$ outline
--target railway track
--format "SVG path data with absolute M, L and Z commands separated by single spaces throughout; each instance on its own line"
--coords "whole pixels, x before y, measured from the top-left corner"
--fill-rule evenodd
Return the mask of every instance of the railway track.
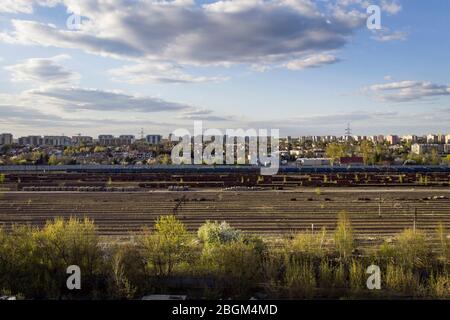
M 318 230 L 323 227 L 331 231 L 336 227 L 337 212 L 345 209 L 349 214 L 356 237 L 364 245 L 376 244 L 414 225 L 431 236 L 440 222 L 450 231 L 450 189 L 425 189 L 410 191 L 396 189 L 375 191 L 350 189 L 346 192 L 339 188 L 340 192 L 326 191 L 319 194 L 301 191 L 284 192 L 268 191 L 246 192 L 226 192 L 222 191 L 198 192 L 95 193 L 0 193 L 0 222 L 8 230 L 12 224 L 22 223 L 42 227 L 46 221 L 56 217 L 88 217 L 94 220 L 101 236 L 124 238 L 140 232 L 144 226 L 151 227 L 158 216 L 171 214 L 179 199 L 184 195 L 186 200 L 177 211 L 178 218 L 185 223 L 189 230 L 194 231 L 207 220 L 227 221 L 231 225 L 248 233 L 278 238 L 311 229 Z

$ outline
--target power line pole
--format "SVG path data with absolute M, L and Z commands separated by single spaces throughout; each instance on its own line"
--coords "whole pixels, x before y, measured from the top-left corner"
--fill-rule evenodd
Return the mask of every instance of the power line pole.
M 348 123 L 346 128 L 345 131 L 345 135 L 347 138 L 348 139 L 351 135 L 352 133 L 351 132 L 350 123 Z

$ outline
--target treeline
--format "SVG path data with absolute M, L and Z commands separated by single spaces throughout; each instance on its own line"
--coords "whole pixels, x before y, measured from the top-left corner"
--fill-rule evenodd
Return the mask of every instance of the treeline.
M 163 216 L 158 219 L 153 230 L 145 230 L 128 243 L 102 243 L 98 237 L 94 223 L 89 219 L 52 220 L 41 229 L 28 226 L 15 226 L 7 232 L 0 228 L 0 295 L 11 295 L 28 299 L 134 299 L 150 294 L 185 294 L 193 298 L 324 298 L 450 298 L 449 262 L 450 258 L 450 239 L 441 225 L 435 235 L 438 245 L 431 246 L 425 235 L 421 231 L 406 230 L 393 241 L 367 253 L 357 249 L 348 215 L 341 211 L 336 229 L 330 234 L 324 229 L 314 232 L 300 233 L 275 245 L 270 245 L 261 238 L 244 234 L 224 222 L 207 222 L 201 226 L 196 234 L 188 232 L 184 224 L 172 216 Z M 65 284 L 69 275 L 66 271 L 69 265 L 78 265 L 81 270 L 81 290 L 69 290 Z M 369 276 L 365 270 L 371 265 L 377 265 L 381 271 L 381 289 L 368 290 L 366 282 Z

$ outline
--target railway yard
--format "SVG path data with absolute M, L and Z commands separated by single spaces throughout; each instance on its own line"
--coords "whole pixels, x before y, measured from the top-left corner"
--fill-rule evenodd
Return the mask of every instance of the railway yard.
M 337 213 L 341 210 L 348 210 L 355 233 L 361 245 L 377 244 L 403 230 L 414 226 L 431 234 L 441 221 L 450 230 L 450 190 L 404 189 L 363 190 L 357 189 L 344 190 L 327 189 L 319 195 L 313 190 L 275 191 L 220 191 L 214 190 L 179 192 L 160 191 L 141 193 L 90 193 L 68 192 L 20 192 L 2 193 L 0 200 L 0 222 L 7 227 L 14 223 L 29 223 L 40 227 L 48 220 L 58 216 L 67 217 L 74 216 L 94 219 L 101 235 L 124 239 L 141 230 L 143 226 L 152 226 L 157 217 L 175 212 L 178 218 L 194 231 L 206 220 L 228 221 L 232 226 L 250 233 L 278 238 L 297 232 L 325 227 L 329 230 L 334 230 Z
M 319 230 L 323 227 L 331 231 L 335 228 L 338 212 L 345 210 L 349 213 L 356 238 L 361 246 L 371 246 L 393 237 L 406 228 L 418 228 L 432 235 L 440 222 L 450 230 L 450 193 L 448 172 L 387 174 L 357 172 L 347 173 L 282 174 L 272 177 L 264 177 L 257 174 L 240 172 L 208 174 L 180 173 L 40 173 L 6 173 L 0 195 L 0 222 L 7 230 L 12 224 L 23 223 L 41 226 L 54 217 L 88 217 L 94 220 L 101 235 L 107 238 L 125 240 L 140 232 L 144 226 L 152 227 L 156 218 L 162 215 L 174 214 L 194 232 L 204 221 L 226 221 L 235 227 L 249 233 L 267 236 L 272 239 L 277 239 L 308 230 Z

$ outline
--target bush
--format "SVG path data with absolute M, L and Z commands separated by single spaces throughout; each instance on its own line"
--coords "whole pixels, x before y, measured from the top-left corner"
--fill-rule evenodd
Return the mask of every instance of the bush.
M 308 256 L 312 258 L 321 257 L 326 254 L 325 241 L 326 243 L 326 230 L 324 227 L 320 232 L 316 233 L 309 231 L 305 233 L 297 234 L 288 246 L 289 250 L 294 254 L 299 254 L 304 256 Z
M 0 228 L 0 295 L 3 292 L 13 295 L 21 295 L 39 297 L 42 295 L 38 281 L 38 276 L 39 270 L 37 266 L 39 262 L 36 256 L 37 246 L 34 238 L 36 230 L 28 226 L 20 226 L 14 225 L 9 235 Z
M 349 272 L 349 281 L 350 287 L 354 292 L 358 292 L 366 287 L 366 280 L 365 271 L 364 267 L 361 262 L 355 259 L 353 259 L 350 265 Z
M 334 273 L 333 271 L 334 279 L 334 287 L 337 288 L 342 289 L 346 287 L 346 270 L 345 266 L 343 262 L 339 262 L 336 267 L 335 265 L 334 268 Z
M 35 237 L 38 248 L 37 253 L 38 258 L 41 263 L 43 268 L 42 281 L 46 293 L 53 297 L 61 298 L 62 296 L 73 295 L 81 297 L 95 297 L 100 286 L 103 285 L 100 281 L 103 277 L 104 265 L 103 255 L 98 242 L 98 238 L 95 226 L 92 220 L 71 218 L 67 222 L 61 218 L 58 218 L 53 221 L 49 221 L 42 230 L 36 233 Z M 81 290 L 69 291 L 66 286 L 66 280 L 68 276 L 66 272 L 68 266 L 75 265 L 80 266 L 81 272 Z
M 201 241 L 207 245 L 212 244 L 218 244 L 218 243 L 222 244 L 238 240 L 242 235 L 240 231 L 233 228 L 227 223 L 225 222 L 218 223 L 217 221 L 213 222 L 208 221 L 202 225 L 198 230 L 198 237 Z
M 110 268 L 109 273 L 109 296 L 118 299 L 130 299 L 135 298 L 139 290 L 145 290 L 145 267 L 144 260 L 137 246 L 132 244 L 114 246 L 110 251 L 110 254 L 108 264 Z
M 440 223 L 436 231 L 438 240 L 439 242 L 439 259 L 444 262 L 445 266 L 446 265 L 450 262 L 450 239 L 447 235 L 447 233 L 442 223 Z
M 334 236 L 335 246 L 336 250 L 339 254 L 341 259 L 346 260 L 352 253 L 354 249 L 355 245 L 350 220 L 346 211 L 341 211 L 338 215 L 338 221 Z
M 405 266 L 424 267 L 429 265 L 429 260 L 431 252 L 426 240 L 425 234 L 423 232 L 407 229 L 397 237 L 397 241 L 395 244 L 396 253 L 396 257 L 398 262 Z
M 411 295 L 416 295 L 419 288 L 419 281 L 417 277 L 410 268 L 405 268 L 404 266 L 388 263 L 386 270 L 386 279 L 385 283 L 387 288 L 395 293 L 399 293 Z
M 232 242 L 205 247 L 202 254 L 202 261 L 205 271 L 213 275 L 216 280 L 216 287 L 220 288 L 222 292 L 222 297 L 245 298 L 250 298 L 252 290 L 259 285 L 262 280 L 262 259 L 257 250 L 254 244 L 247 244 L 241 241 Z
M 393 243 L 385 243 L 380 247 L 379 254 L 382 259 L 388 262 L 395 263 L 401 266 L 416 269 L 424 268 L 430 265 L 432 257 L 432 253 L 426 241 L 426 238 L 423 232 L 407 229 L 397 236 Z
M 175 268 L 194 261 L 195 254 L 194 239 L 192 235 L 187 231 L 185 226 L 172 215 L 160 217 L 155 224 L 155 232 L 151 234 L 147 233 L 141 237 L 140 242 L 144 250 L 144 257 L 146 261 L 146 266 L 152 275 L 159 276 L 169 276 L 173 274 Z
M 328 259 L 329 258 L 324 258 L 323 260 L 322 258 L 319 268 L 319 284 L 321 288 L 323 288 L 328 289 L 333 287 L 334 280 L 333 273 L 333 267 L 330 263 Z
M 32 298 L 95 297 L 101 284 L 103 266 L 103 256 L 98 244 L 97 236 L 93 222 L 87 219 L 81 220 L 71 218 L 70 220 L 56 219 L 48 222 L 42 230 L 35 229 L 29 226 L 14 226 L 9 236 L 1 231 L 0 238 L 0 280 L 1 286 L 12 294 L 18 294 Z M 81 290 L 69 291 L 66 286 L 67 275 L 66 270 L 71 265 L 78 265 L 81 270 Z
M 291 259 L 286 263 L 285 282 L 289 297 L 294 298 L 311 298 L 314 296 L 314 292 L 316 285 L 314 266 L 311 261 L 303 260 Z
M 432 272 L 429 283 L 430 295 L 431 297 L 441 299 L 446 299 L 450 298 L 450 277 L 447 273 L 438 275 L 435 276 Z

